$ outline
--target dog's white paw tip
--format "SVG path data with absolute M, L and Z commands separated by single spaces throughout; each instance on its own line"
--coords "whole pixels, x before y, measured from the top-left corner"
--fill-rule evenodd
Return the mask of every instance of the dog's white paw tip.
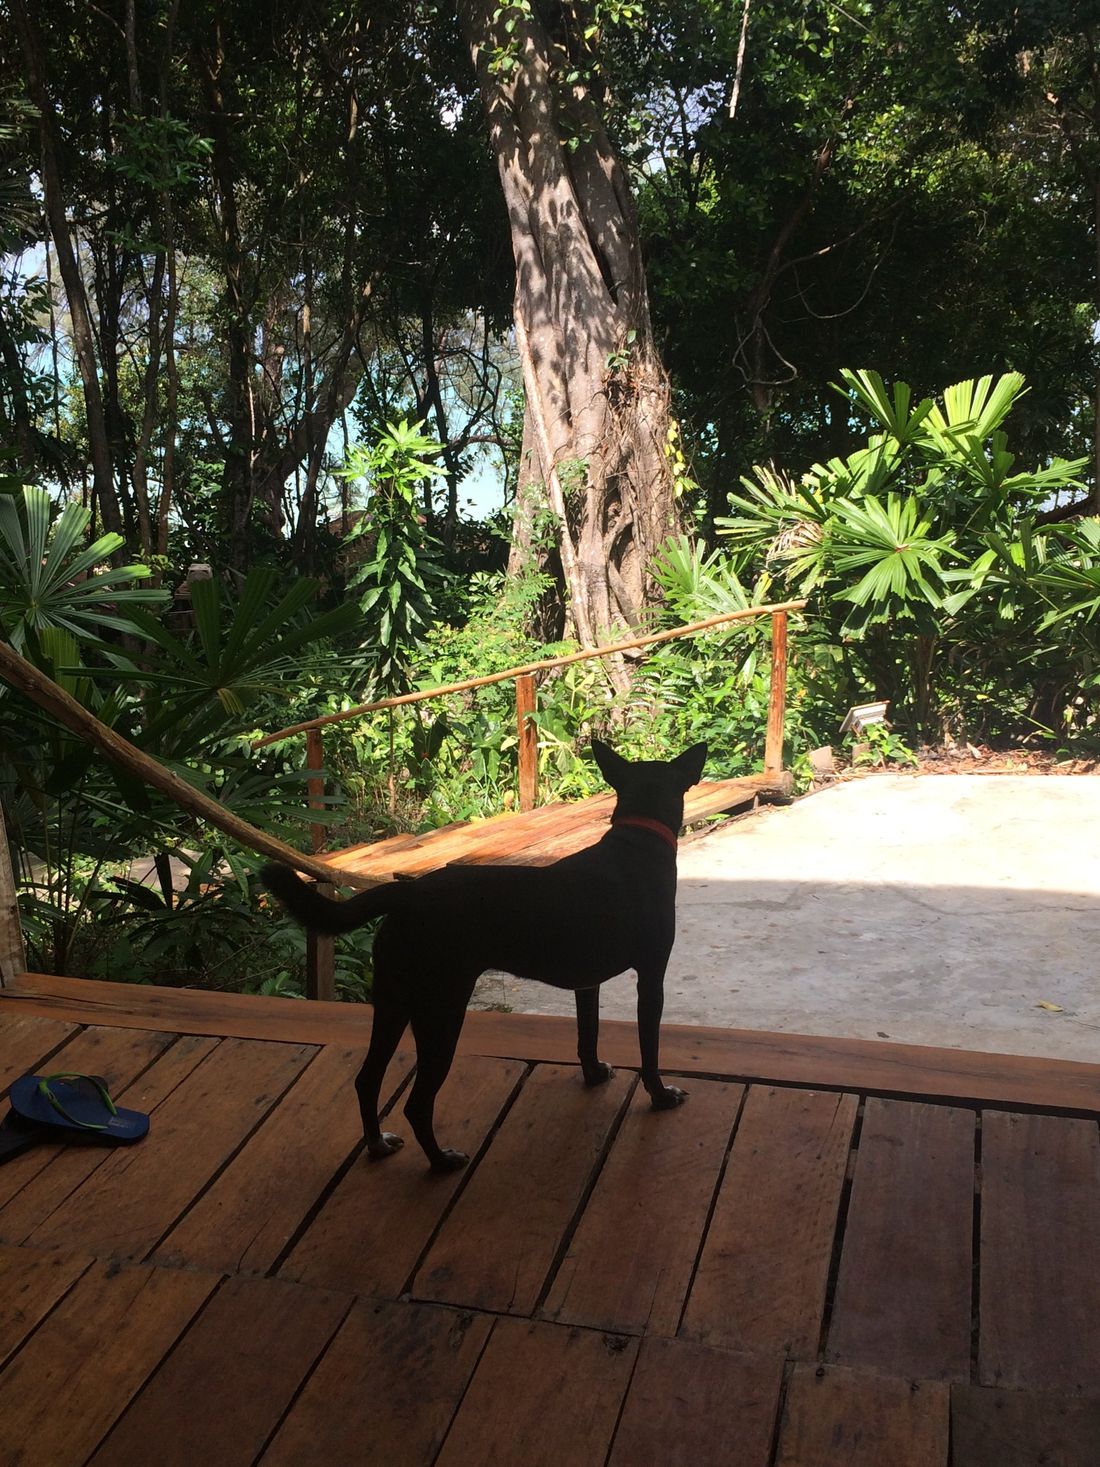
M 608 1083 L 613 1077 L 615 1072 L 612 1066 L 604 1063 L 600 1063 L 584 1072 L 584 1081 L 587 1086 L 592 1087 Z
M 383 1132 L 377 1142 L 368 1143 L 367 1150 L 371 1159 L 377 1160 L 384 1159 L 400 1149 L 404 1144 L 403 1138 L 393 1133 Z
M 445 1173 L 462 1169 L 468 1162 L 469 1158 L 467 1154 L 453 1149 L 443 1149 L 438 1157 L 431 1164 L 431 1171 L 439 1173 Z

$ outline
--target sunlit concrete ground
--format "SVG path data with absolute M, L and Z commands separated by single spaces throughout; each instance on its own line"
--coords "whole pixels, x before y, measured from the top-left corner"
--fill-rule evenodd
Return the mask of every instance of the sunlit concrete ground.
M 879 775 L 842 783 L 783 808 L 767 808 L 681 844 L 677 939 L 666 981 L 665 1019 L 673 1022 L 868 1038 L 1098 1061 L 1100 1057 L 1100 778 L 1084 776 Z M 487 974 L 479 987 L 477 1006 L 500 1004 L 522 1012 L 573 1013 L 573 997 L 533 983 Z M 602 1013 L 609 1018 L 634 1017 L 634 977 L 625 974 L 602 986 Z

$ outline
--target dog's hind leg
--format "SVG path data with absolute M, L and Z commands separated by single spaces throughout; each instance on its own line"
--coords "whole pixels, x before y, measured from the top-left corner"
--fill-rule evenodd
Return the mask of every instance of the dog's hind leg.
M 475 979 L 471 978 L 464 990 L 414 1011 L 412 1022 L 417 1054 L 416 1075 L 403 1111 L 427 1157 L 432 1172 L 449 1172 L 463 1167 L 468 1160 L 467 1153 L 440 1147 L 434 1133 L 434 1104 L 438 1092 L 449 1073 Z
M 383 1159 L 404 1145 L 402 1137 L 381 1130 L 378 1112 L 381 1087 L 387 1067 L 408 1024 L 408 1015 L 399 1007 L 375 1001 L 370 1044 L 366 1058 L 356 1078 L 355 1084 L 368 1154 L 372 1159 Z
M 659 1037 L 664 998 L 663 985 L 665 963 L 657 967 L 637 967 L 638 1023 L 642 1080 L 654 1109 L 670 1109 L 682 1104 L 687 1097 L 687 1092 L 677 1087 L 664 1085 L 659 1068 Z
M 612 1067 L 600 1061 L 597 1056 L 600 993 L 598 986 L 575 990 L 578 1033 L 578 1054 L 585 1082 L 590 1087 L 608 1082 L 613 1076 Z

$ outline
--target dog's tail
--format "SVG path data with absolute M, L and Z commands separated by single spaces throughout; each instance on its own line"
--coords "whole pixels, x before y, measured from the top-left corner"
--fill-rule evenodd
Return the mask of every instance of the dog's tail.
M 408 888 L 408 883 L 386 882 L 341 901 L 318 893 L 315 885 L 301 880 L 290 867 L 273 862 L 265 865 L 260 872 L 261 880 L 291 914 L 309 929 L 326 934 L 337 934 L 349 932 L 403 904 Z

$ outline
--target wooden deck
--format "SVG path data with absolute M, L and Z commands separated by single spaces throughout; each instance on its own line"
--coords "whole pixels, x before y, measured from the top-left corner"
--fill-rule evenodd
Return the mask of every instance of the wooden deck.
M 381 1165 L 360 1156 L 352 1085 L 370 1012 L 349 1006 L 241 999 L 25 976 L 0 993 L 0 1086 L 26 1071 L 72 1069 L 106 1075 L 117 1095 L 152 1114 L 150 1137 L 129 1151 L 41 1147 L 0 1167 L 0 1462 L 29 1467 L 311 1466 L 324 1463 L 691 1467 L 1097 1467 L 1100 1441 L 1100 1067 L 840 1041 L 673 1028 L 665 1038 L 666 1072 L 686 1074 L 690 1101 L 676 1113 L 652 1114 L 629 1067 L 596 1092 L 580 1085 L 564 1022 L 473 1013 L 438 1111 L 441 1136 L 475 1156 L 463 1174 L 431 1178 L 413 1145 Z M 633 1062 L 630 1026 L 607 1024 L 606 1053 Z M 395 1102 L 409 1079 L 411 1056 L 400 1053 L 390 1075 Z
M 544 864 L 593 845 L 604 836 L 616 799 L 613 791 L 581 800 L 547 804 L 525 812 L 509 812 L 474 822 L 460 822 L 419 835 L 399 835 L 321 855 L 321 859 L 337 871 L 376 881 L 419 876 L 449 863 Z M 752 805 L 755 800 L 789 794 L 790 774 L 775 773 L 701 782 L 685 795 L 684 826 Z

